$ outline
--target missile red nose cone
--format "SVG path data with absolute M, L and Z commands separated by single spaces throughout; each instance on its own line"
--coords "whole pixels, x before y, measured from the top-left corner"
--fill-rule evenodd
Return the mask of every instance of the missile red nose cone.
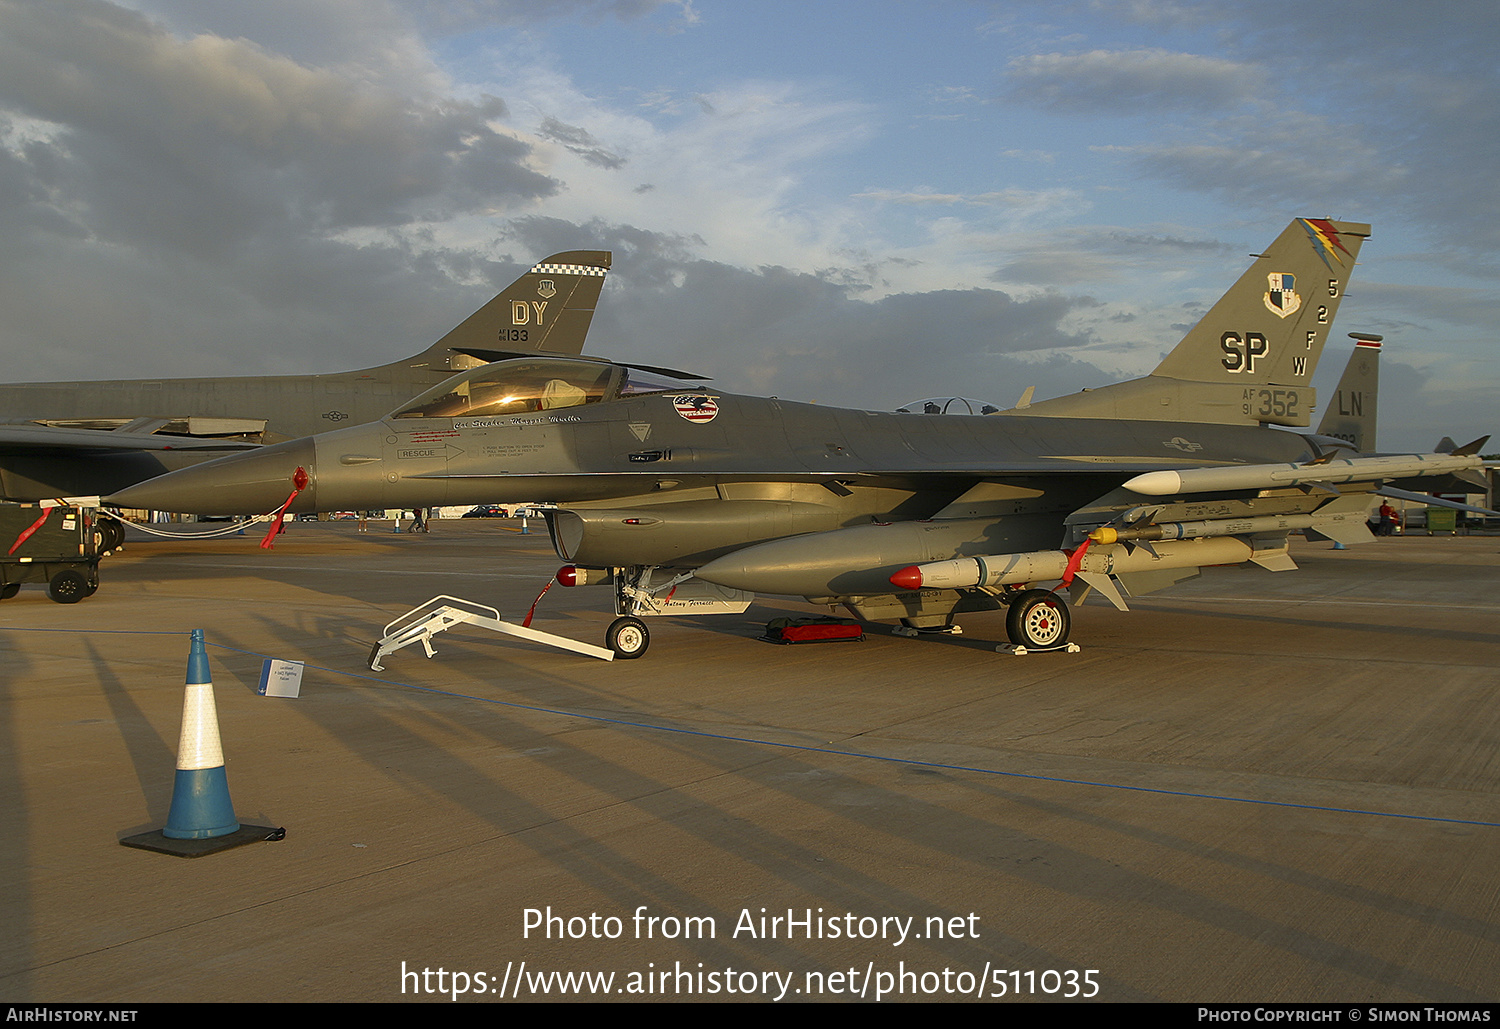
M 922 588 L 922 574 L 918 566 L 909 566 L 902 569 L 891 576 L 889 581 L 898 588 L 914 590 Z

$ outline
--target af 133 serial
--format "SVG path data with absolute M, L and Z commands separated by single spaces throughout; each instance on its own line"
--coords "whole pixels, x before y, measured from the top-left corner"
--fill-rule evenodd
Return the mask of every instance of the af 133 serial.
M 209 462 L 123 491 L 111 499 L 120 505 L 204 513 L 261 512 L 289 502 L 291 512 L 551 500 L 548 524 L 566 585 L 609 584 L 618 616 L 606 639 L 618 657 L 638 657 L 650 641 L 643 616 L 744 612 L 756 593 L 798 596 L 872 620 L 899 619 L 909 630 L 952 631 L 961 613 L 1007 608 L 1007 633 L 1018 648 L 1062 647 L 1070 632 L 1069 606 L 1094 590 L 1116 605 L 1197 574 L 1203 566 L 1250 562 L 1272 571 L 1292 570 L 1288 533 L 1348 543 L 1363 542 L 1372 492 L 1390 485 L 1476 479 L 1480 441 L 1447 454 L 1364 455 L 1345 440 L 1304 431 L 1316 401 L 1311 379 L 1369 226 L 1321 219 L 1296 219 L 1148 376 L 984 416 L 930 416 L 843 409 L 721 392 L 684 373 L 589 358 L 518 356 L 456 375 L 380 420 Z

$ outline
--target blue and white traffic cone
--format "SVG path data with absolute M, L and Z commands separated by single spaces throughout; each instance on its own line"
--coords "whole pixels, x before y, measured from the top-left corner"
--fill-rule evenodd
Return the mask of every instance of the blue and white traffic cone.
M 209 839 L 238 832 L 240 826 L 235 816 L 228 788 L 209 665 L 202 629 L 191 631 L 191 647 L 187 673 L 180 742 L 173 795 L 167 824 L 161 834 L 170 839 Z
M 192 630 L 180 743 L 173 793 L 166 827 L 123 837 L 118 841 L 124 846 L 192 858 L 263 840 L 279 840 L 285 838 L 285 828 L 241 824 L 236 818 L 228 791 L 216 709 L 203 630 Z

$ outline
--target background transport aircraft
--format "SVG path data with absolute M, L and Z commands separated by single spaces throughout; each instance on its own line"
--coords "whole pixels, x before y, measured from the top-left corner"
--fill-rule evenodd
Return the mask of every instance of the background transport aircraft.
M 1364 518 L 1373 491 L 1390 482 L 1474 476 L 1479 442 L 1447 454 L 1364 456 L 1335 436 L 1287 431 L 1307 427 L 1316 400 L 1310 383 L 1368 225 L 1297 218 L 1149 376 L 985 416 L 882 413 L 727 394 L 655 369 L 586 358 L 525 357 L 458 374 L 377 421 L 216 460 L 124 490 L 112 499 L 124 505 L 204 513 L 262 512 L 289 502 L 291 512 L 370 507 L 427 506 L 545 498 L 562 505 L 546 514 L 566 585 L 611 584 L 618 614 L 606 640 L 621 657 L 639 656 L 650 639 L 641 615 L 744 612 L 756 593 L 799 596 L 871 619 L 901 619 L 909 630 L 953 631 L 956 615 L 1007 607 L 1007 632 L 1019 647 L 1065 645 L 1071 623 L 1066 601 L 1042 583 L 1067 585 L 1076 603 L 1095 590 L 1115 604 L 1195 575 L 1202 566 L 1251 562 L 1271 570 L 1290 570 L 1289 531 L 1353 544 L 1370 539 Z
M 379 418 L 395 406 L 464 369 L 521 352 L 581 353 L 612 256 L 609 252 L 577 251 L 548 256 L 429 348 L 406 359 L 362 370 L 318 375 L 0 384 L 0 497 L 22 501 L 104 494 L 230 450 L 312 435 L 343 423 L 360 424 Z

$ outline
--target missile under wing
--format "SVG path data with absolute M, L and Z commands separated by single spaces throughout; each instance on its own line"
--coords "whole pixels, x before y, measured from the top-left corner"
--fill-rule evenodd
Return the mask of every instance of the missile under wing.
M 1159 588 L 1206 565 L 1249 561 L 1274 570 L 1288 569 L 1287 532 L 1341 523 L 1368 504 L 1368 492 L 1390 478 L 1469 472 L 1481 463 L 1468 455 L 1353 458 L 1331 469 L 1319 438 L 1272 426 L 1305 427 L 1315 401 L 1310 380 L 1368 225 L 1297 219 L 1150 377 L 995 415 L 934 417 L 845 409 L 730 394 L 680 373 L 588 359 L 516 358 L 456 376 L 379 421 L 220 460 L 125 491 L 114 498 L 122 504 L 205 512 L 259 512 L 291 500 L 291 511 L 473 503 L 545 498 L 561 505 L 547 516 L 555 549 L 571 566 L 566 583 L 612 583 L 630 657 L 645 647 L 644 615 L 703 608 L 740 609 L 752 593 L 795 595 L 917 628 L 947 629 L 962 612 L 1009 607 L 1008 630 L 1019 645 L 1055 645 L 1067 640 L 1067 604 L 1047 584 L 1067 585 L 1076 601 L 1094 588 L 1123 607 L 1123 595 Z M 1192 537 L 1148 539 L 1142 528 L 1181 523 L 1196 526 Z

